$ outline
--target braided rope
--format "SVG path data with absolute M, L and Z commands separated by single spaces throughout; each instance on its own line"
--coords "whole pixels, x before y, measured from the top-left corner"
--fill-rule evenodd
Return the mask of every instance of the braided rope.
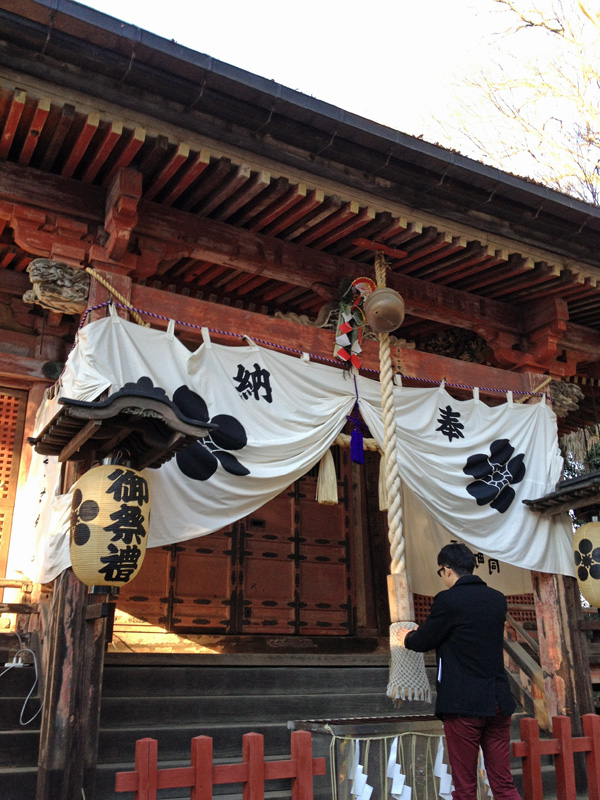
M 363 449 L 371 451 L 377 451 L 381 452 L 378 444 L 375 439 L 366 437 L 363 440 Z M 335 445 L 346 447 L 350 446 L 351 436 L 347 434 L 338 434 L 338 435 L 333 443 Z
M 137 311 L 131 307 L 126 298 L 121 294 L 105 279 L 97 271 L 90 267 L 85 267 L 85 271 L 89 274 L 99 283 L 107 289 L 112 296 L 113 296 L 128 309 L 132 316 L 138 324 L 147 327 L 151 324 L 145 322 Z
M 543 382 L 530 393 L 516 400 L 516 403 L 524 403 L 532 397 L 539 395 L 540 391 L 552 381 L 552 376 L 548 376 Z
M 388 538 L 390 543 L 392 575 L 406 573 L 405 554 L 405 545 L 402 526 L 401 483 L 397 460 L 397 443 L 393 393 L 393 375 L 389 333 L 381 333 L 379 337 L 380 363 L 380 382 L 382 397 L 382 415 L 384 430 L 384 450 L 386 485 L 388 504 Z M 376 279 L 378 288 L 386 287 L 386 263 L 382 253 L 376 253 L 375 262 Z

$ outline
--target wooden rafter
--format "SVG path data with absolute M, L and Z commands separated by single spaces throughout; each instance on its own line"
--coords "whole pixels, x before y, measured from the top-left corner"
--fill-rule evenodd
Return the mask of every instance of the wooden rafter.
M 12 94 L 9 108 L 0 139 L 0 159 L 6 159 L 13 144 L 14 137 L 22 114 L 24 109 L 26 98 L 26 92 L 16 89 Z
M 60 154 L 65 140 L 75 119 L 75 106 L 66 103 L 62 108 L 58 120 L 54 123 L 54 127 L 49 141 L 45 148 L 43 157 L 39 166 L 41 171 L 47 171 L 51 170 Z
M 190 147 L 187 143 L 181 143 L 175 150 L 167 162 L 152 179 L 148 188 L 144 193 L 145 198 L 149 200 L 154 198 L 158 193 L 176 173 L 189 157 Z
M 137 125 L 127 139 L 103 181 L 103 186 L 108 187 L 113 182 L 119 170 L 130 165 L 134 157 L 144 144 L 146 137 L 146 129 Z
M 98 113 L 90 112 L 86 117 L 68 158 L 62 168 L 61 173 L 64 177 L 72 177 L 86 152 L 89 144 L 98 129 L 100 118 Z
M 110 124 L 107 129 L 100 134 L 101 139 L 97 148 L 93 156 L 84 171 L 82 176 L 82 180 L 87 183 L 92 182 L 105 164 L 108 157 L 114 149 L 122 134 L 123 130 L 123 122 L 114 119 Z
M 201 149 L 183 173 L 176 175 L 169 190 L 161 202 L 166 205 L 172 205 L 203 172 L 210 163 L 210 151 Z
M 38 100 L 33 117 L 28 127 L 27 134 L 19 155 L 18 162 L 23 165 L 28 165 L 39 141 L 39 138 L 49 114 L 51 106 L 50 99 L 43 97 Z
M 213 215 L 214 219 L 221 221 L 227 220 L 267 187 L 270 182 L 270 174 L 266 171 L 261 171 L 256 173 L 248 180 L 236 191 L 220 204 Z

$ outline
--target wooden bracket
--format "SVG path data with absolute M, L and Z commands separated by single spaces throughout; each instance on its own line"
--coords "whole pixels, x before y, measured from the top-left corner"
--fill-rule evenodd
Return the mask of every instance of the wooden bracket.
M 126 253 L 132 232 L 138 221 L 138 204 L 142 194 L 142 183 L 143 179 L 141 173 L 129 168 L 123 168 L 118 170 L 107 191 L 105 209 L 105 228 L 109 236 L 105 246 L 106 252 L 112 260 L 120 260 Z
M 522 309 L 522 335 L 516 334 L 481 324 L 475 325 L 473 329 L 485 340 L 493 352 L 494 358 L 501 367 L 520 372 L 548 373 L 558 377 L 567 377 L 576 374 L 578 362 L 589 359 L 584 352 L 562 345 L 568 326 L 568 308 L 566 302 L 558 297 L 530 304 Z

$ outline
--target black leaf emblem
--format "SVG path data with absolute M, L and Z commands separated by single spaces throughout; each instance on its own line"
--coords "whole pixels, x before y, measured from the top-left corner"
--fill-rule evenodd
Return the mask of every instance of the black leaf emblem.
M 478 506 L 489 504 L 500 513 L 504 513 L 509 507 L 515 496 L 515 492 L 511 485 L 521 482 L 527 470 L 524 463 L 524 454 L 519 454 L 513 457 L 514 448 L 507 439 L 499 439 L 491 443 L 490 454 L 477 454 L 469 457 L 463 470 L 465 474 L 470 475 L 476 479 L 466 487 L 468 492 L 476 499 Z
M 208 480 L 217 470 L 219 463 L 225 471 L 232 475 L 243 476 L 251 473 L 230 451 L 240 450 L 247 445 L 247 436 L 244 426 L 234 417 L 225 413 L 210 417 L 206 403 L 200 395 L 185 386 L 181 386 L 174 392 L 173 401 L 188 418 L 217 424 L 218 428 L 177 454 L 176 459 L 179 469 L 189 478 L 202 481 Z

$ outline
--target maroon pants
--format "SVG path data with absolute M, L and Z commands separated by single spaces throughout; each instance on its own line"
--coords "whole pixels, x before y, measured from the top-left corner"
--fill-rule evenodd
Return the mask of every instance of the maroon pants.
M 520 796 L 513 783 L 510 767 L 510 731 L 511 717 L 505 717 L 498 708 L 496 717 L 464 717 L 448 715 L 444 719 L 444 728 L 454 788 L 453 800 L 477 800 L 477 784 L 479 749 L 482 748 L 484 763 L 494 800 L 520 800 Z

